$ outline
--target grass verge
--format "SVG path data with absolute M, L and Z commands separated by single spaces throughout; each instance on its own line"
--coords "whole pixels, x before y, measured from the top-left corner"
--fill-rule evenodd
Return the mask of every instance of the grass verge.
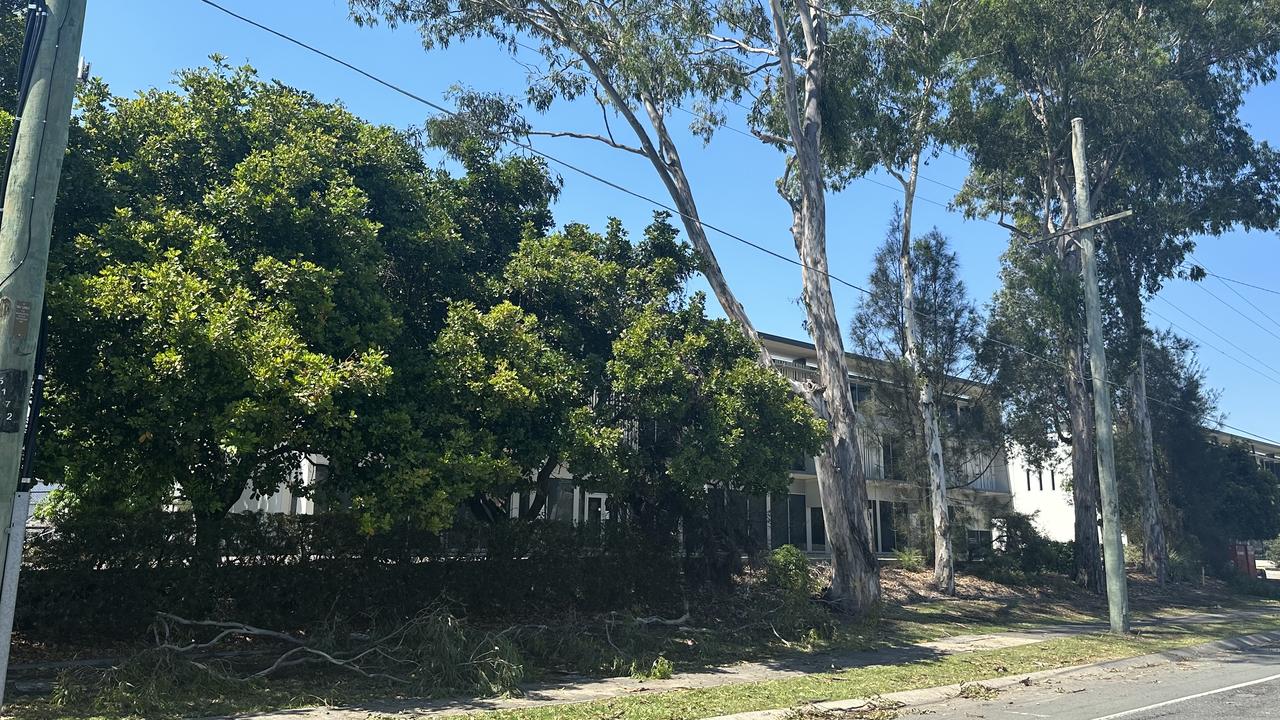
M 971 594 L 969 599 L 925 599 L 909 604 L 884 607 L 879 614 L 850 621 L 828 614 L 801 592 L 798 604 L 783 605 L 748 584 L 746 594 L 700 604 L 691 629 L 638 623 L 626 615 L 541 617 L 543 624 L 509 628 L 459 625 L 469 633 L 500 632 L 515 644 L 525 684 L 559 680 L 563 675 L 664 677 L 747 660 L 771 660 L 897 647 L 957 635 L 980 634 L 1097 620 L 1091 597 L 1050 592 Z M 371 680 L 329 667 L 311 667 L 270 680 L 212 682 L 183 663 L 166 665 L 164 656 L 144 652 L 115 669 L 64 674 L 53 697 L 14 696 L 9 708 L 16 716 L 41 720 L 56 718 L 153 718 L 204 717 L 315 705 L 348 704 L 404 697 L 468 697 L 468 691 L 437 683 L 413 689 Z M 651 712 L 646 704 L 613 707 L 599 702 L 582 710 L 562 706 L 543 714 L 509 716 L 514 718 L 573 717 L 699 718 L 740 709 L 787 707 L 810 700 L 859 697 L 879 691 L 864 686 L 859 670 L 844 674 L 811 676 L 817 684 L 793 690 L 763 682 L 737 686 L 723 697 L 695 690 L 685 710 L 681 692 L 668 693 Z M 894 676 L 891 690 L 987 678 L 952 657 L 908 666 L 880 666 L 875 672 L 942 673 L 935 683 Z M 1184 609 L 1169 607 L 1179 597 L 1162 597 L 1160 616 L 1168 617 L 1231 606 L 1243 610 L 1246 600 L 1228 595 L 1192 597 Z M 1202 637 L 1238 634 L 1211 625 L 1165 626 L 1137 640 L 1166 637 L 1182 645 L 1195 644 Z M 1023 666 L 1009 665 L 1010 650 L 989 654 L 1014 673 L 1069 664 L 1037 656 Z M 1273 603 L 1250 601 L 1247 608 L 1278 607 Z M 947 680 L 955 668 L 968 668 L 970 673 Z M 833 695 L 816 690 L 823 687 L 849 688 Z M 983 659 L 983 652 L 956 657 Z M 1138 644 L 1129 655 L 1147 651 Z M 502 693 L 501 688 L 473 692 Z M 570 626 L 577 632 L 559 632 Z
M 1262 618 L 1250 621 L 1213 624 L 1169 625 L 1128 637 L 1094 634 L 998 650 L 967 653 L 900 665 L 872 666 L 789 679 L 624 697 L 581 704 L 475 714 L 467 717 L 500 720 L 692 720 L 740 712 L 794 707 L 825 701 L 873 697 L 892 692 L 963 683 L 1160 652 L 1233 636 L 1280 629 L 1280 618 Z

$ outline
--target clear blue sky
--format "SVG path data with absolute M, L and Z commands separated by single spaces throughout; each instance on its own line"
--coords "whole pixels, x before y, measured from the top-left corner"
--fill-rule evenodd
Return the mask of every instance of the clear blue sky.
M 195 0 L 90 0 L 83 54 L 118 95 L 170 84 L 174 70 L 203 64 L 213 52 L 255 66 L 263 75 L 338 101 L 368 120 L 404 127 L 423 123 L 427 108 L 313 54 L 228 17 Z M 524 69 L 491 43 L 476 40 L 427 55 L 412 29 L 358 28 L 349 21 L 344 0 L 219 0 L 233 10 L 291 34 L 430 99 L 443 101 L 447 88 L 458 83 L 481 89 L 514 92 L 523 87 Z M 1202 345 L 1199 354 L 1230 423 L 1272 438 L 1280 438 L 1280 323 L 1280 296 L 1235 286 L 1265 314 L 1258 313 L 1217 280 L 1210 277 L 1203 287 L 1174 279 L 1150 307 L 1221 351 Z M 708 147 L 689 137 L 683 152 L 705 220 L 792 257 L 788 210 L 771 187 L 782 166 L 778 153 L 739 133 L 724 131 Z M 943 154 L 924 171 L 916 224 L 921 230 L 934 225 L 948 235 L 960 256 L 971 295 L 984 304 L 998 286 L 997 272 L 1007 233 L 990 222 L 968 221 L 942 207 L 965 175 L 964 162 Z M 711 239 L 730 282 L 761 331 L 803 338 L 799 269 L 713 233 Z M 865 281 L 875 247 L 880 243 L 898 191 L 874 184 L 874 179 L 859 182 L 829 199 L 829 249 L 831 272 L 857 284 Z M 1275 233 L 1233 233 L 1203 240 L 1195 254 L 1212 272 L 1280 290 L 1280 243 Z M 616 216 L 637 233 L 650 218 L 653 206 L 559 167 L 565 188 L 556 210 L 557 222 L 583 222 L 602 228 L 608 216 Z M 666 197 L 652 170 L 642 159 L 582 141 L 546 140 L 538 147 L 651 197 Z M 1249 97 L 1244 113 L 1256 136 L 1280 146 L 1280 87 L 1259 88 Z M 595 130 L 598 109 L 566 105 L 534 123 L 541 128 Z M 837 286 L 834 295 L 844 323 L 858 300 L 858 292 Z M 1207 289 L 1246 313 L 1259 327 L 1206 293 Z M 1163 319 L 1151 315 L 1152 326 L 1168 326 Z

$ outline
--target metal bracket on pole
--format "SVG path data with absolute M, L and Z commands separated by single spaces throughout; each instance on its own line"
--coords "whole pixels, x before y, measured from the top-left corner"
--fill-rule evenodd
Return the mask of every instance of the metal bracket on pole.
M 1047 235 L 1043 235 L 1038 238 L 1002 220 L 997 222 L 1000 226 L 1027 239 L 1042 243 L 1050 241 L 1065 235 L 1069 236 L 1081 231 L 1099 226 L 1132 216 L 1134 211 L 1129 209 L 1080 224 L 1071 228 L 1060 230 Z M 1072 238 L 1072 242 L 1079 245 L 1078 241 Z

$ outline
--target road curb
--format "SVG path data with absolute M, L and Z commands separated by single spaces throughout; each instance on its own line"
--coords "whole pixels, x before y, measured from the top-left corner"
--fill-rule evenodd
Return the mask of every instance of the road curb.
M 1053 669 L 1026 674 L 1019 674 L 979 681 L 982 685 L 997 691 L 1024 684 L 1031 684 L 1088 670 L 1120 670 L 1140 666 L 1145 667 L 1194 660 L 1229 651 L 1245 650 L 1263 645 L 1280 643 L 1280 631 L 1268 631 L 1260 633 L 1223 639 L 1185 648 L 1180 648 L 1147 655 Z M 919 709 L 955 698 L 962 692 L 960 683 L 938 687 L 895 692 L 871 698 L 859 698 L 816 703 L 806 706 L 816 711 L 836 712 L 856 710 L 877 702 L 898 705 L 904 709 Z M 795 708 L 784 708 L 717 716 L 706 720 L 781 720 Z

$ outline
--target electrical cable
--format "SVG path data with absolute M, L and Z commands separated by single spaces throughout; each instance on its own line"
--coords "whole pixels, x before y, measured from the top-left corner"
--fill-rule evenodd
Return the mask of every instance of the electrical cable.
M 666 203 L 633 190 L 578 166 L 555 157 L 526 143 L 515 143 L 520 147 L 536 155 L 621 192 L 651 204 L 782 261 L 824 275 L 832 281 L 868 295 L 875 293 L 826 271 L 811 267 L 799 260 L 786 256 L 729 231 L 675 209 Z M 197 0 L 200 2 L 234 18 L 345 67 L 395 92 L 451 117 L 461 117 L 456 111 L 432 101 L 303 41 L 237 13 L 212 0 Z M 1062 369 L 1066 369 L 1066 365 L 981 333 L 975 333 L 975 338 L 984 339 Z M 1271 443 L 1280 444 L 1280 440 L 1275 440 L 1219 421 L 1220 425 Z M 1152 402 L 1190 413 L 1187 408 L 1155 398 L 1147 398 Z M 1108 384 L 1117 388 L 1123 387 L 1110 379 Z M 928 314 L 917 310 L 917 314 L 927 318 Z

